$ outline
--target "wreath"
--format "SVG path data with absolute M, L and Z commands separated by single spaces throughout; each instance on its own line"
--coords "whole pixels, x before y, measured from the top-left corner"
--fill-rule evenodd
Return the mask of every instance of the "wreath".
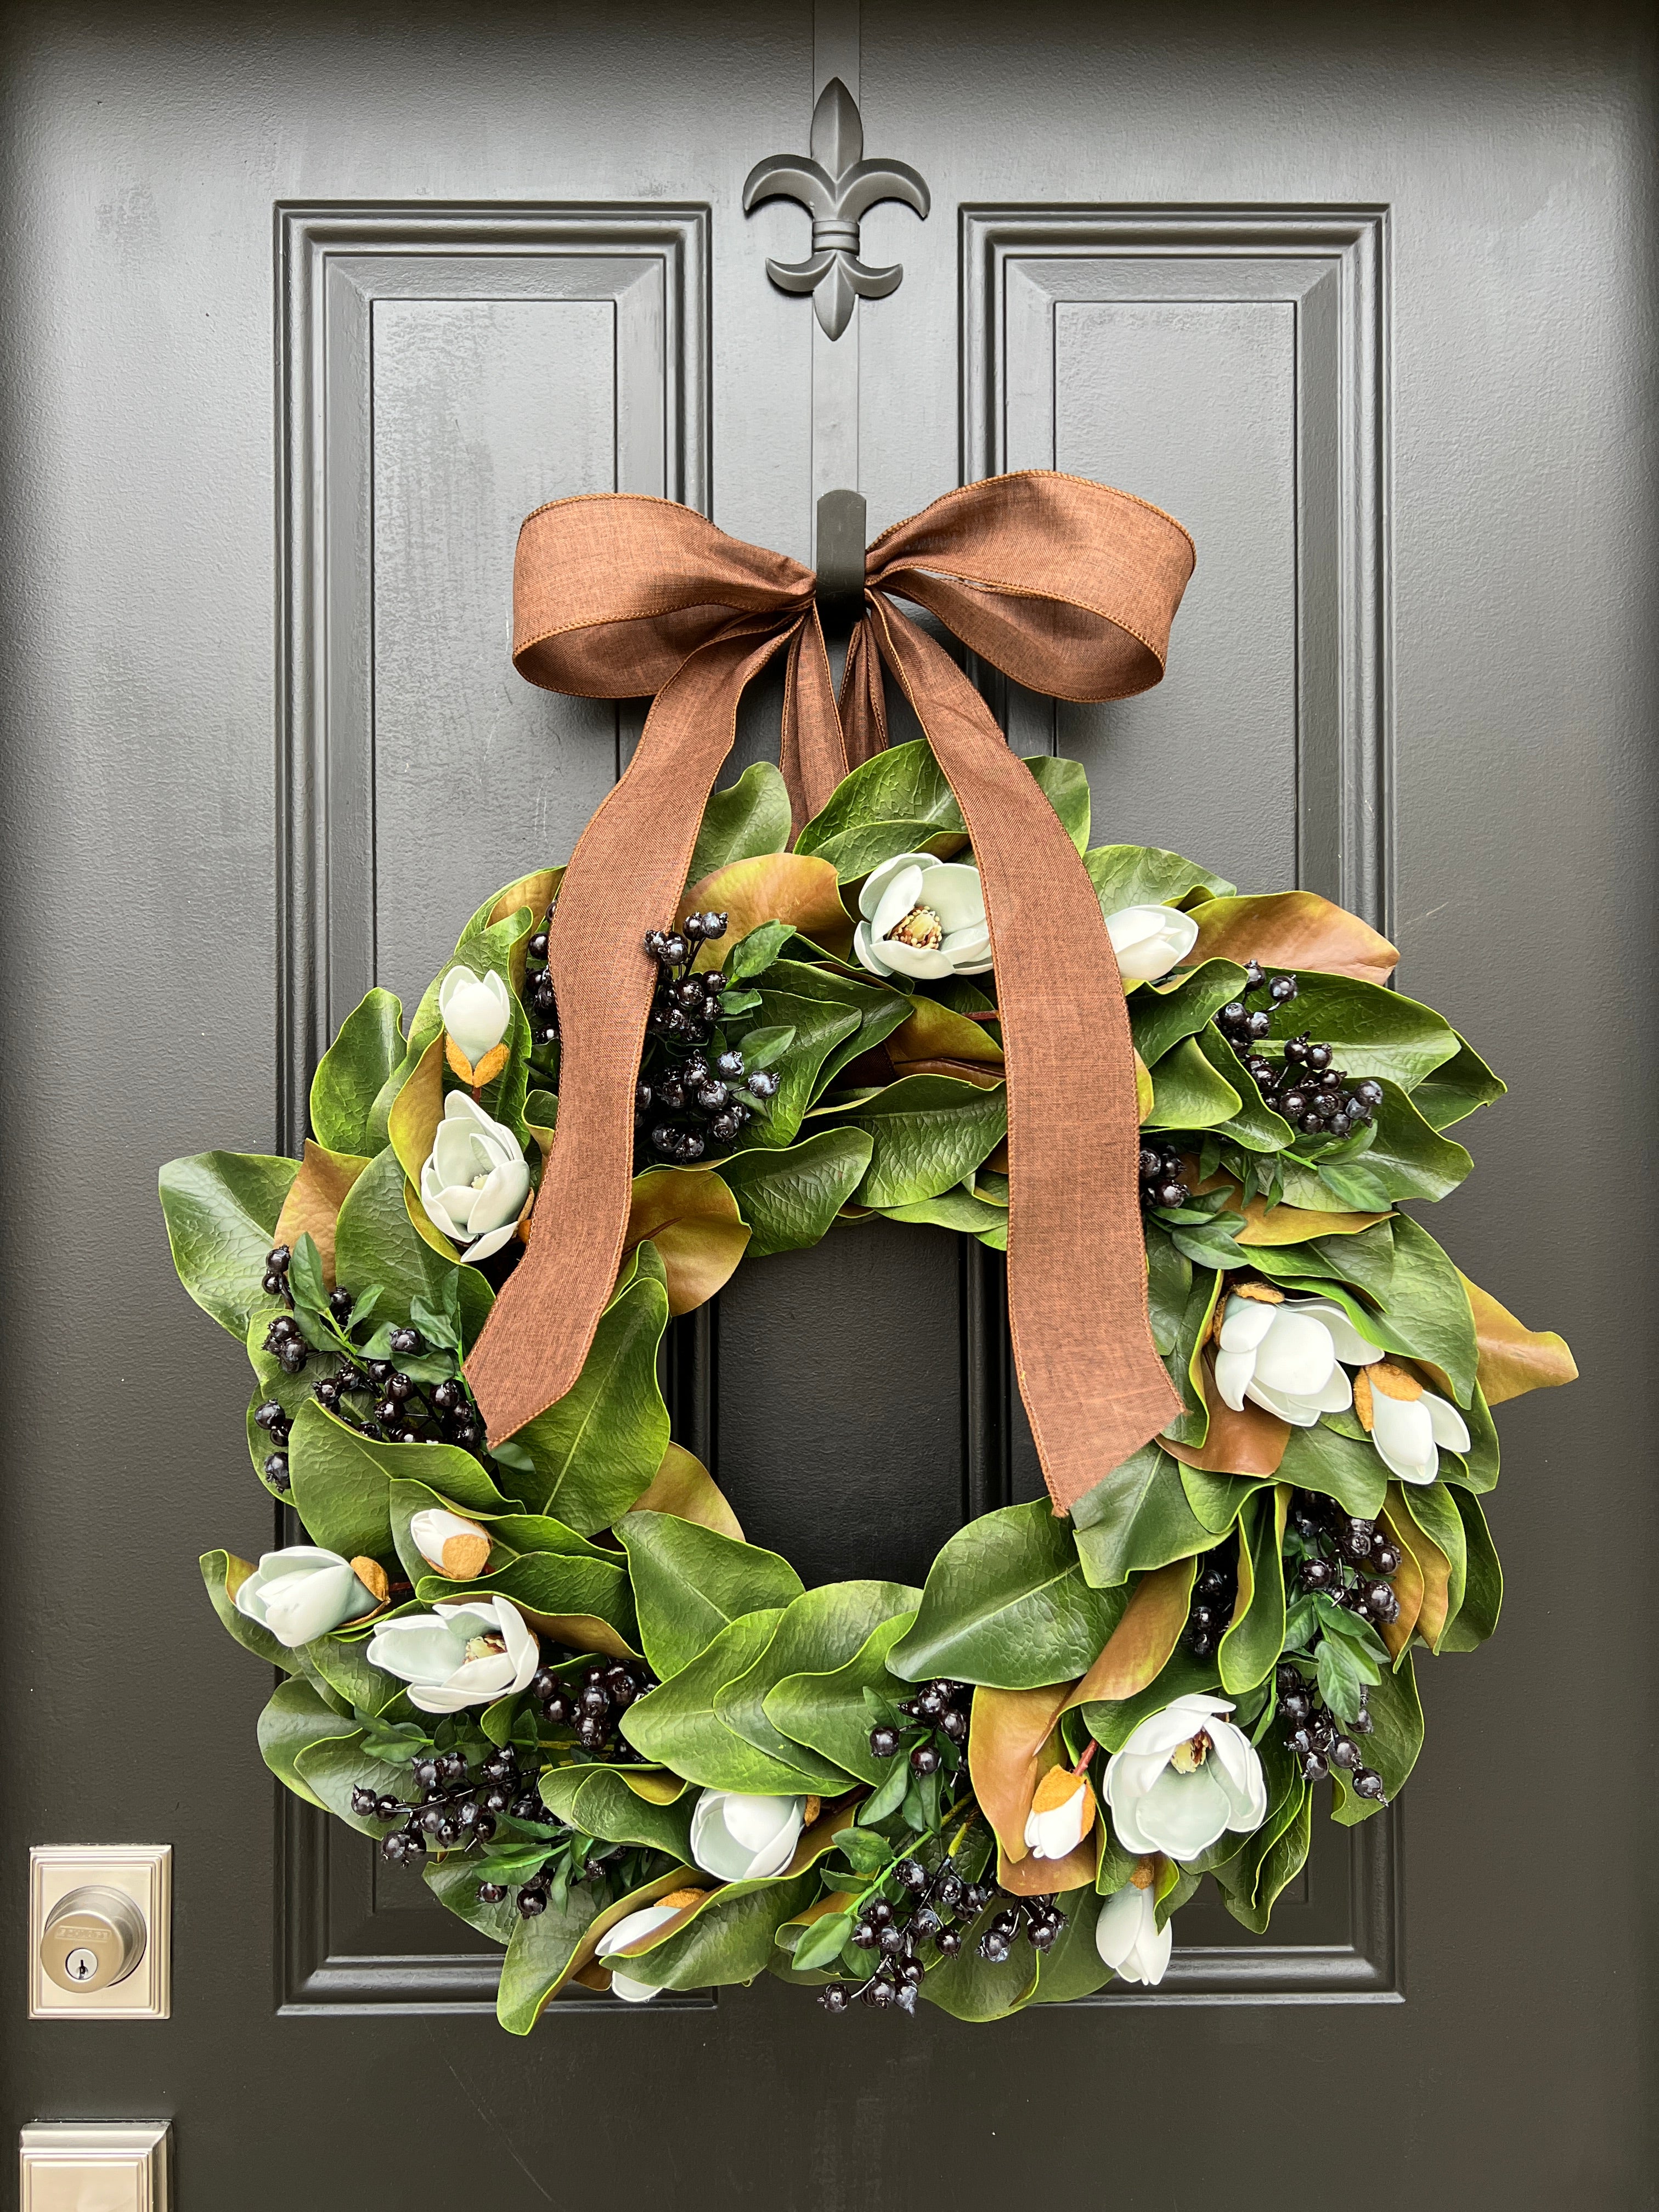
M 1345 1826 L 1374 1816 L 1406 1784 L 1423 1739 L 1414 1656 L 1474 1650 L 1497 1626 L 1502 1581 L 1481 1502 L 1499 1470 L 1493 1405 L 1576 1372 L 1560 1338 L 1528 1330 L 1461 1273 L 1405 1204 L 1443 1198 L 1472 1166 L 1453 1130 L 1504 1086 L 1439 1013 L 1388 987 L 1397 955 L 1365 922 L 1307 890 L 1250 896 L 1171 850 L 1090 843 L 1090 789 L 1076 762 L 1007 757 L 1098 903 L 1100 950 L 1132 1036 L 1147 1326 L 1170 1394 L 1158 1428 L 1058 1512 L 1048 1498 L 988 1513 L 950 1537 L 919 1589 L 875 1578 L 805 1589 L 787 1559 L 748 1540 L 711 1474 L 672 1436 L 658 1363 L 667 1322 L 709 1300 L 739 1265 L 890 1222 L 930 1224 L 1006 1249 L 1024 1146 L 1052 1152 L 1066 1134 L 1008 1115 L 1012 1026 L 980 848 L 934 748 L 923 739 L 873 750 L 807 815 L 779 769 L 757 763 L 703 805 L 678 907 L 617 949 L 645 978 L 627 1047 L 635 1088 L 626 1227 L 572 1385 L 510 1431 L 481 1407 L 473 1349 L 553 1221 L 562 1059 L 574 1062 L 556 920 L 566 871 L 539 869 L 482 905 L 411 1018 L 377 988 L 345 1019 L 315 1073 L 301 1159 L 208 1152 L 162 1170 L 161 1199 L 183 1285 L 249 1352 L 252 1465 L 305 1536 L 258 1559 L 206 1553 L 207 1592 L 229 1634 L 283 1674 L 258 1724 L 264 1759 L 287 1789 L 362 1832 L 504 1951 L 498 2017 L 519 2034 L 573 1984 L 630 2000 L 778 1975 L 837 2013 L 855 2002 L 979 2021 L 1164 1975 L 1176 1913 L 1209 1875 L 1234 1917 L 1257 1932 L 1306 1859 L 1316 1794 Z

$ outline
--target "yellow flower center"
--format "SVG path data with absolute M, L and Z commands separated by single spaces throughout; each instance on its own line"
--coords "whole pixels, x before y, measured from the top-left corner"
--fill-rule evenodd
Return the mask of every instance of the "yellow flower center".
M 1177 1745 L 1170 1754 L 1170 1765 L 1179 1773 L 1187 1774 L 1197 1771 L 1206 1761 L 1213 1747 L 1212 1740 L 1207 1730 L 1200 1729 L 1192 1738 Z
M 469 1639 L 465 1648 L 465 1658 L 468 1662 L 504 1654 L 507 1647 L 504 1638 L 497 1632 L 489 1632 Z
M 918 903 L 887 934 L 886 941 L 896 941 L 915 949 L 935 950 L 941 946 L 944 932 L 940 920 L 933 909 Z

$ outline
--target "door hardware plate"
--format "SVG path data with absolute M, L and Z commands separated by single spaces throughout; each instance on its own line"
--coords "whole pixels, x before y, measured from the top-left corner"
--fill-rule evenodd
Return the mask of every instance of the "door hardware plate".
M 172 1846 L 168 1845 L 53 1845 L 32 1848 L 30 1875 L 30 2018 L 38 2019 L 92 2018 L 118 2020 L 167 2019 L 170 2012 Z M 140 1954 L 118 1979 L 98 1969 L 98 1924 L 129 1930 L 127 1955 Z M 62 1918 L 54 1937 L 53 1917 L 73 1892 L 104 1893 L 101 1908 L 94 1896 L 82 1901 L 92 1906 L 83 1940 L 64 1940 Z
M 160 2122 L 112 2124 L 38 2124 L 21 2129 L 20 2149 L 20 2212 L 168 2212 L 168 2124 Z

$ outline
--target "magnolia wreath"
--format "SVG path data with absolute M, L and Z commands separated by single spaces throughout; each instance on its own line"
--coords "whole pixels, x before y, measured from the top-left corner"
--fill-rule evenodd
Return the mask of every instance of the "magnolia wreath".
M 396 998 L 372 989 L 317 1066 L 301 1159 L 209 1152 L 163 1169 L 161 1200 L 184 1287 L 248 1349 L 252 1464 L 307 1540 L 201 1565 L 229 1634 L 283 1674 L 258 1725 L 264 1759 L 290 1791 L 362 1832 L 504 1951 L 498 2018 L 520 2034 L 573 1984 L 630 2000 L 777 1975 L 834 2012 L 930 2003 L 973 2021 L 1165 1975 L 1176 1912 L 1208 1875 L 1237 1920 L 1259 1932 L 1306 1857 L 1316 1796 L 1347 1826 L 1373 1816 L 1404 1786 L 1422 1742 L 1415 1656 L 1472 1650 L 1497 1625 L 1501 1577 L 1481 1503 L 1498 1475 L 1493 1405 L 1576 1371 L 1559 1337 L 1530 1331 L 1462 1273 L 1406 1205 L 1443 1198 L 1472 1166 L 1453 1129 L 1504 1087 L 1444 1018 L 1389 986 L 1395 951 L 1365 922 L 1307 890 L 1250 896 L 1172 850 L 1090 842 L 1091 793 L 1076 762 L 1015 758 L 951 659 L 893 600 L 927 605 L 984 659 L 1070 696 L 1117 696 L 1155 680 L 1191 553 L 1170 519 L 1101 487 L 1043 477 L 967 488 L 872 548 L 868 606 L 836 701 L 807 573 L 660 501 L 562 501 L 525 526 L 517 586 L 520 667 L 555 689 L 658 694 L 640 751 L 566 868 L 527 874 L 480 907 L 406 1027 Z M 947 1540 L 920 1589 L 876 1578 L 805 1589 L 787 1559 L 748 1540 L 711 1474 L 671 1436 L 658 1359 L 667 1322 L 710 1299 L 739 1265 L 884 1221 L 935 1225 L 1008 1253 L 1017 1367 L 1053 1496 L 983 1515 Z M 709 796 L 732 728 L 719 714 L 697 760 L 689 738 L 778 649 L 790 655 L 782 771 L 762 763 Z M 926 738 L 887 744 L 882 667 L 916 707 Z

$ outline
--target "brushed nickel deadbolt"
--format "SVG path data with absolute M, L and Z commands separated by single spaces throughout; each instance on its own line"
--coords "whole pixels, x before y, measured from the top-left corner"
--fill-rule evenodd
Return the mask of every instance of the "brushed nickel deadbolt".
M 107 1988 L 125 1979 L 140 1963 L 147 1945 L 147 1930 L 138 1905 L 123 1891 L 100 1885 L 88 1885 L 71 1890 L 53 1907 L 40 1941 L 40 1963 L 48 1975 L 62 1990 L 93 1991 Z
M 33 2018 L 96 2017 L 127 2020 L 167 2018 L 169 2011 L 171 1846 L 36 1846 L 31 1852 L 30 1943 L 30 2014 Z

